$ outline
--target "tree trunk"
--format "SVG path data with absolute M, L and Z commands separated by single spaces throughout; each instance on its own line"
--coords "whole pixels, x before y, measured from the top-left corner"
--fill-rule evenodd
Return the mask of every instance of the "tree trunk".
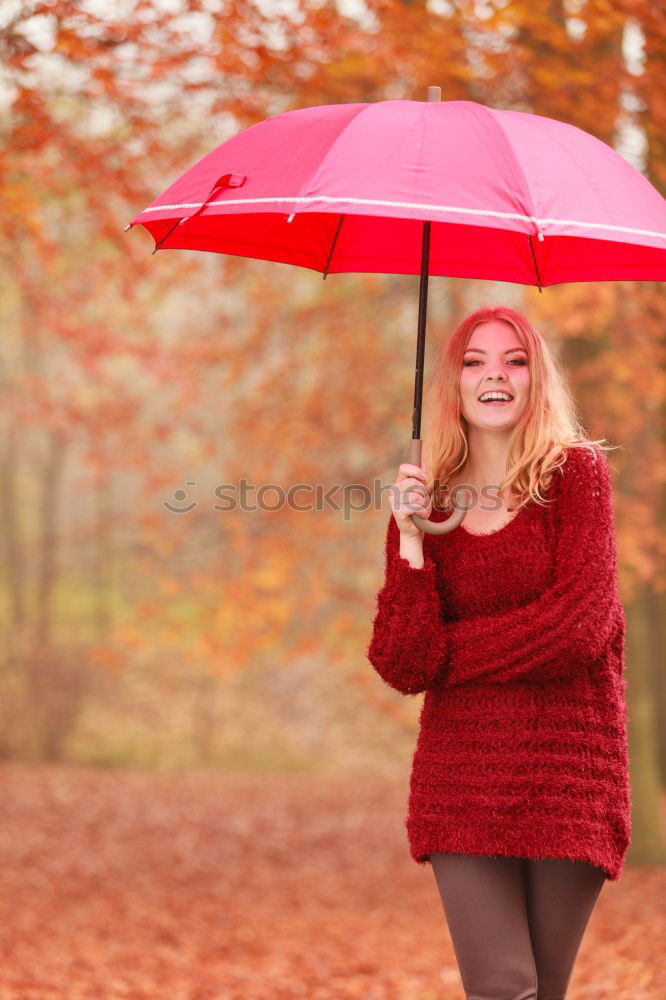
M 666 853 L 661 832 L 660 807 L 660 788 L 657 750 L 656 723 L 652 693 L 652 675 L 650 659 L 650 627 L 647 595 L 644 590 L 637 592 L 637 599 L 626 609 L 627 627 L 626 653 L 629 712 L 629 747 L 632 794 L 632 842 L 627 861 L 643 864 L 666 864 Z

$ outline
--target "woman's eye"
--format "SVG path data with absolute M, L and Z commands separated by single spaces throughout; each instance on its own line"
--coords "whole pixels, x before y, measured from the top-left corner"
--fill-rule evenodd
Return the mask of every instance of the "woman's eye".
M 523 359 L 512 359 L 507 363 L 512 364 L 525 365 L 527 362 Z M 463 366 L 466 367 L 480 363 L 479 361 L 475 360 L 471 360 L 463 362 Z

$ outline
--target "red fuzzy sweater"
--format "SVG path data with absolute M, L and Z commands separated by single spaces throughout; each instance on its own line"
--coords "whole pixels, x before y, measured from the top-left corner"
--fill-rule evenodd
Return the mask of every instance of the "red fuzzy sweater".
M 611 480 L 604 453 L 595 445 L 592 450 L 567 447 L 565 465 L 554 473 L 546 494 L 547 507 L 529 501 L 504 527 L 486 534 L 472 534 L 461 525 L 445 536 L 424 535 L 424 567 L 414 569 L 399 553 L 399 530 L 392 513 L 387 524 L 385 581 L 377 596 L 377 611 L 367 652 L 371 664 L 388 685 L 407 696 L 425 692 L 411 774 L 407 826 L 411 857 L 419 864 L 427 863 L 431 852 L 584 860 L 602 869 L 610 881 L 619 879 L 630 840 L 630 801 L 625 690 L 625 617 L 619 594 Z M 434 509 L 430 519 L 441 522 L 447 515 Z

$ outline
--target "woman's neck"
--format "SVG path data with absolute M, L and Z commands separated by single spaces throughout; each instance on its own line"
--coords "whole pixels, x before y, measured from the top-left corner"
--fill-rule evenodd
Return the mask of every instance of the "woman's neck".
M 499 486 L 506 476 L 508 457 L 510 432 L 506 433 L 499 432 L 495 433 L 481 432 L 475 434 L 472 427 L 468 441 L 469 448 L 467 459 L 459 474 L 464 480 L 477 488 L 491 484 Z

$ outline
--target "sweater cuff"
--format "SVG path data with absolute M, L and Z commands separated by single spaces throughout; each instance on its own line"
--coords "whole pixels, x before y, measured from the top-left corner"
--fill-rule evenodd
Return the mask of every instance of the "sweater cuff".
M 368 654 L 371 663 L 386 682 L 403 694 L 414 694 L 422 692 L 439 683 L 446 668 L 446 642 L 441 620 L 440 598 L 436 583 L 437 567 L 433 559 L 424 553 L 424 565 L 418 568 L 412 567 L 407 560 L 394 553 L 387 569 L 386 580 L 378 596 L 378 609 Z
M 437 565 L 430 555 L 424 554 L 424 567 L 414 568 L 404 557 L 396 557 L 387 576 L 384 588 L 384 598 L 395 610 L 408 629 L 418 622 L 418 632 L 423 636 L 424 630 L 429 634 L 427 647 L 433 649 L 439 646 L 438 637 L 442 627 L 440 598 L 437 586 Z

